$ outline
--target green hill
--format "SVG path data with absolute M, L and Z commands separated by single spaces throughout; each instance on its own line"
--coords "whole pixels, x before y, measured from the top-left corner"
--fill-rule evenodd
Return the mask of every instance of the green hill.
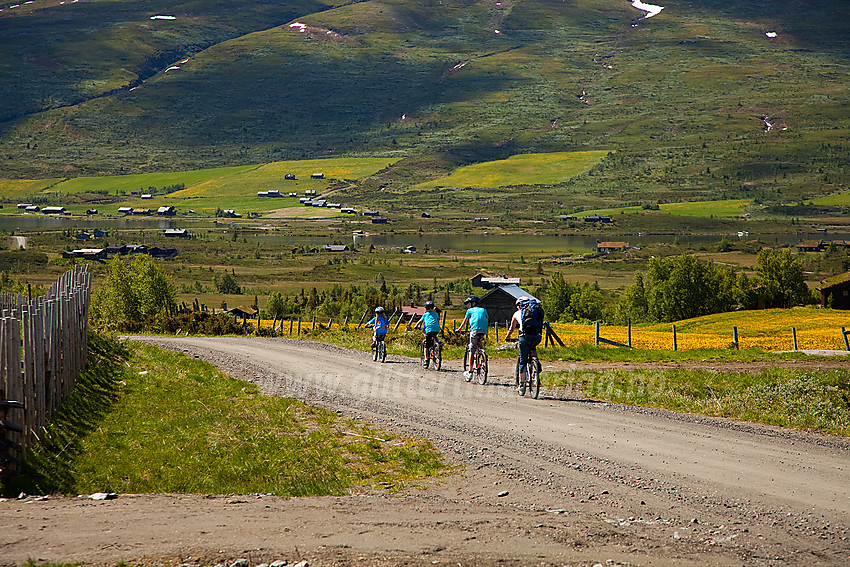
M 0 176 L 16 179 L 175 171 L 335 156 L 404 158 L 373 184 L 400 191 L 444 176 L 460 166 L 529 153 L 591 151 L 612 152 L 587 172 L 559 185 L 560 200 L 600 207 L 631 203 L 739 199 L 783 204 L 832 194 L 850 186 L 850 94 L 850 5 L 843 0 L 670 1 L 650 20 L 624 0 L 535 0 L 491 2 L 387 0 L 351 3 L 295 1 L 217 3 L 95 0 L 61 5 L 55 0 L 45 0 L 0 11 L 0 96 Z

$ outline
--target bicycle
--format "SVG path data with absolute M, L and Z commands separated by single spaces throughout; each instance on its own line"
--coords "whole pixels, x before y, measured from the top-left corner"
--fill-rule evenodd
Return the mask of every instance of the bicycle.
M 431 348 L 428 356 L 426 358 L 426 339 L 423 339 L 420 349 L 420 361 L 423 367 L 427 369 L 430 365 L 435 371 L 441 370 L 442 356 L 442 344 L 435 339 L 434 344 Z
M 536 347 L 531 349 L 526 366 L 526 371 L 527 378 L 525 382 L 520 383 L 520 373 L 521 369 L 519 363 L 519 356 L 518 354 L 515 375 L 515 385 L 518 389 L 518 395 L 524 396 L 527 389 L 533 399 L 537 399 L 539 395 L 540 383 L 540 373 L 542 368 L 538 358 Z
M 386 348 L 385 343 L 383 339 L 379 339 L 372 343 L 372 349 L 373 361 L 385 362 L 386 356 Z
M 467 382 L 471 381 L 473 374 L 476 376 L 478 383 L 482 385 L 486 384 L 488 373 L 488 355 L 482 346 L 478 346 L 475 353 L 473 353 L 472 367 L 468 376 L 464 375 Z M 464 371 L 465 373 L 469 364 L 468 360 L 470 349 L 467 343 L 464 359 Z

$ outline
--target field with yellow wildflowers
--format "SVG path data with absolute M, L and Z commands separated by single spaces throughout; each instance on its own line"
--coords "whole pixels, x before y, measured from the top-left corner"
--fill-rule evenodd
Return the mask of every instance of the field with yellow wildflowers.
M 733 329 L 737 328 L 738 346 L 743 349 L 753 348 L 769 351 L 793 350 L 793 337 L 796 332 L 797 350 L 844 350 L 845 346 L 841 331 L 842 327 L 850 328 L 850 314 L 843 311 L 810 307 L 796 307 L 789 309 L 775 309 L 729 312 L 680 321 L 670 324 L 633 325 L 631 329 L 631 344 L 633 348 L 655 350 L 673 350 L 673 329 L 675 325 L 677 350 L 710 349 L 726 349 L 733 346 Z M 567 346 L 576 346 L 583 343 L 595 344 L 595 325 L 553 323 L 552 327 Z M 624 326 L 603 326 L 599 329 L 602 338 L 625 344 L 629 343 L 629 329 Z

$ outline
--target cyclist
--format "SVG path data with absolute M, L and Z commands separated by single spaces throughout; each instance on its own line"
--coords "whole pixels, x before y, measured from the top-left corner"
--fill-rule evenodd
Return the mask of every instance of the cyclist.
M 531 303 L 539 303 L 534 300 L 526 296 L 521 296 L 516 301 L 517 310 L 513 315 L 511 319 L 511 323 L 505 338 L 506 342 L 510 339 L 514 330 L 518 330 L 519 366 L 520 370 L 518 391 L 524 391 L 524 386 L 527 379 L 527 372 L 526 367 L 530 354 L 542 340 L 542 327 L 531 327 L 531 322 L 527 317 L 524 325 L 523 316 L 525 307 L 531 307 Z M 540 322 L 542 325 L 542 309 L 540 309 Z
M 429 300 L 424 303 L 425 312 L 415 328 L 419 328 L 421 325 L 425 336 L 425 361 L 430 360 L 430 355 L 431 349 L 434 345 L 435 341 L 438 342 L 437 336 L 441 329 L 439 318 L 440 318 L 439 312 L 436 310 L 434 302 Z
M 466 378 L 470 377 L 473 364 L 477 350 L 481 345 L 482 340 L 487 337 L 488 329 L 488 315 L 486 310 L 478 306 L 480 299 L 476 296 L 469 296 L 464 300 L 464 304 L 467 308 L 465 316 L 461 324 L 457 330 L 461 331 L 468 323 L 470 331 L 469 356 L 467 370 L 463 373 Z
M 388 327 L 389 323 L 384 314 L 384 308 L 380 306 L 375 308 L 375 315 L 364 327 L 374 327 L 374 330 L 372 342 L 372 348 L 374 349 L 378 342 L 384 341 L 385 338 L 388 331 Z

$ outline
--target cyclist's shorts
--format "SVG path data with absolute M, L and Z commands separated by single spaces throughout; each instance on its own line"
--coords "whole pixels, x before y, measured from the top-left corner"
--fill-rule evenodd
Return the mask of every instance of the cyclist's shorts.
M 430 348 L 434 346 L 436 340 L 438 342 L 437 338 L 438 332 L 430 332 L 425 334 L 425 340 L 426 348 Z
M 474 331 L 470 331 L 470 349 L 473 349 L 481 345 L 485 338 L 486 338 L 486 334 L 481 332 L 477 330 L 472 330 Z
M 377 341 L 384 341 L 386 334 L 380 334 L 376 333 L 374 336 L 374 340 Z

